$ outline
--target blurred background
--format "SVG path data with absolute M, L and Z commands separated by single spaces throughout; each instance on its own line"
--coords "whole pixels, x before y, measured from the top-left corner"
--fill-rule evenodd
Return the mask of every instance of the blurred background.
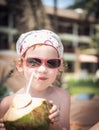
M 64 65 L 65 63 L 64 71 L 61 78 L 60 76 L 56 83 L 60 86 L 60 85 L 66 89 L 70 94 L 73 98 L 76 94 L 79 100 L 86 99 L 90 99 L 94 96 L 99 97 L 99 0 L 0 0 L 0 97 L 1 99 L 5 96 L 11 93 L 15 92 L 25 84 L 24 77 L 18 73 L 15 69 L 15 60 L 17 57 L 15 49 L 15 45 L 19 35 L 25 32 L 37 29 L 49 29 L 57 33 L 60 37 L 62 41 L 64 48 Z M 98 119 L 99 122 L 99 116 Z

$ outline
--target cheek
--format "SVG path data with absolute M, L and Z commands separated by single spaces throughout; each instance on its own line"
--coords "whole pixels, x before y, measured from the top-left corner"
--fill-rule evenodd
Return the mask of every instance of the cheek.
M 32 70 L 25 67 L 24 68 L 24 75 L 27 81 L 29 81 L 30 78 L 32 73 L 31 74 Z
M 50 76 L 53 80 L 53 82 L 56 78 L 58 74 L 58 70 L 57 69 L 53 69 L 55 70 L 50 71 Z
M 50 74 L 53 74 L 58 75 L 58 71 L 59 73 L 58 69 L 51 69 L 50 72 Z

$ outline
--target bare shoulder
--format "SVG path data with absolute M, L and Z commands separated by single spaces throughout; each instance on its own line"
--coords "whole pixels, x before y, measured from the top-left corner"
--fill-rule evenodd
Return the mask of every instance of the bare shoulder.
M 15 94 L 22 93 L 24 92 L 24 89 L 23 88 L 21 89 L 14 94 L 13 94 L 9 96 L 4 97 L 2 101 L 0 103 L 0 118 L 2 118 L 9 108 L 11 103 L 12 103 L 13 97 L 14 99 Z
M 12 100 L 14 95 L 12 95 L 4 97 L 0 104 L 0 106 L 4 105 L 4 106 L 8 104 L 10 104 L 10 103 Z
M 53 100 L 55 100 L 55 101 L 60 103 L 58 104 L 64 105 L 65 107 L 65 104 L 67 108 L 67 105 L 70 106 L 70 96 L 69 92 L 64 89 L 65 88 L 53 87 L 53 88 L 52 92 L 53 90 L 52 94 L 53 92 L 52 96 L 53 94 Z
M 62 97 L 70 98 L 69 92 L 64 89 L 65 88 L 54 87 L 55 90 L 58 95 Z
M 2 118 L 4 114 L 5 114 L 9 107 L 12 101 L 14 95 L 10 95 L 12 96 L 8 96 L 4 98 L 3 99 L 0 104 L 0 118 Z

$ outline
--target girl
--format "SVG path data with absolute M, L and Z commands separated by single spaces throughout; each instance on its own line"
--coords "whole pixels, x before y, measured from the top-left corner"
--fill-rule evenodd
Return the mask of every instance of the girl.
M 59 126 L 61 126 L 61 130 L 63 129 L 65 130 L 69 130 L 69 126 L 70 102 L 70 97 L 68 93 L 62 88 L 57 87 L 52 85 L 56 78 L 59 74 L 62 68 L 63 60 L 62 62 L 63 50 L 63 46 L 59 38 L 56 34 L 51 31 L 47 30 L 39 30 L 35 31 L 31 31 L 21 35 L 18 40 L 16 45 L 17 53 L 19 57 L 17 64 L 17 66 L 16 66 L 19 72 L 24 74 L 27 84 L 29 81 L 30 77 L 33 71 L 35 73 L 35 77 L 34 75 L 29 92 L 32 97 L 36 97 L 43 98 L 47 99 L 52 105 L 52 109 L 50 111 L 49 118 L 53 123 L 53 124 L 57 121 Z M 13 95 L 9 97 L 6 97 L 2 102 L 0 108 L 0 116 L 2 117 L 9 107 L 9 103 L 10 104 L 13 97 Z M 23 87 L 22 89 L 17 92 L 19 93 L 25 93 L 26 89 L 26 87 Z M 57 130 L 58 130 L 59 127 L 58 127 L 54 129 Z

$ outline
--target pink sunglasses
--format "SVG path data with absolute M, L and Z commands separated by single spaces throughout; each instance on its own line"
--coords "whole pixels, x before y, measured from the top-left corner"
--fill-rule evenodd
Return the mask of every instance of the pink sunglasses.
M 48 68 L 52 68 L 52 69 L 60 67 L 61 63 L 61 59 L 60 58 L 54 59 L 44 59 L 32 57 L 28 57 L 30 58 L 22 59 L 26 62 L 26 66 L 30 67 L 31 68 L 39 67 L 40 66 L 44 63 Z

